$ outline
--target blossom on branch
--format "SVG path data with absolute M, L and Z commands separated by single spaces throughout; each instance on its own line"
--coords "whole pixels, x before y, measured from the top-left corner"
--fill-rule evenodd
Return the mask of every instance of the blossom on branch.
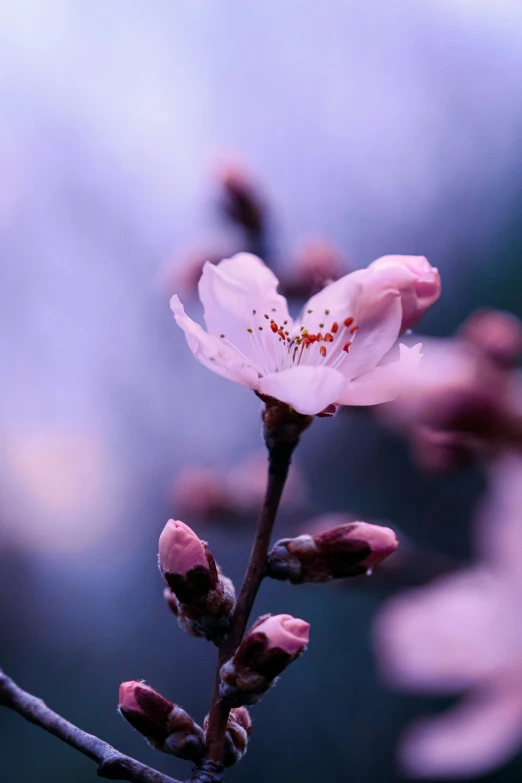
M 194 355 L 203 365 L 220 375 L 248 387 L 264 398 L 273 398 L 287 404 L 300 414 L 317 415 L 334 405 L 373 405 L 394 399 L 398 393 L 398 378 L 402 369 L 416 367 L 420 358 L 420 343 L 411 348 L 401 344 L 399 360 L 385 365 L 380 364 L 395 343 L 403 327 L 403 307 L 408 289 L 416 290 L 418 275 L 409 271 L 408 281 L 391 281 L 387 268 L 371 267 L 348 274 L 312 296 L 295 323 L 289 314 L 286 299 L 277 292 L 278 280 L 259 258 L 251 254 L 241 253 L 216 265 L 205 264 L 199 286 L 207 331 L 187 316 L 178 296 L 171 298 L 171 306 L 177 323 L 185 333 L 188 344 Z

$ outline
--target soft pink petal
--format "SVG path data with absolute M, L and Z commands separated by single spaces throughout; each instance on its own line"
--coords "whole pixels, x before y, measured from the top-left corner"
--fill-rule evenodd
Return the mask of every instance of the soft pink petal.
M 300 413 L 307 415 L 315 415 L 337 400 L 346 382 L 340 372 L 323 366 L 299 365 L 261 378 L 259 382 L 259 391 L 263 394 L 267 395 L 286 403 Z
M 522 745 L 522 691 L 520 682 L 502 684 L 472 692 L 460 705 L 438 717 L 420 720 L 404 734 L 400 751 L 400 763 L 407 775 L 417 778 L 473 778 L 491 771 L 510 759 Z
M 209 333 L 215 336 L 225 333 L 226 339 L 252 360 L 265 374 L 276 369 L 281 349 L 279 338 L 271 332 L 266 314 L 280 326 L 287 320 L 286 330 L 292 322 L 288 313 L 286 298 L 277 293 L 278 280 L 259 258 L 247 253 L 240 253 L 215 265 L 205 264 L 199 284 L 199 295 L 204 307 L 204 315 Z
M 233 347 L 224 343 L 221 339 L 210 335 L 196 323 L 186 315 L 184 308 L 178 297 L 173 296 L 170 303 L 176 322 L 184 332 L 189 346 L 196 359 L 206 367 L 219 375 L 253 389 L 257 388 L 258 378 L 258 372 L 254 364 Z
M 403 344 L 400 345 L 400 356 L 399 360 L 376 368 L 360 376 L 346 385 L 338 402 L 345 405 L 375 405 L 396 399 L 403 385 L 404 372 L 409 372 L 418 366 L 421 356 L 421 344 L 419 343 L 411 348 Z
M 520 642 L 517 626 L 513 619 L 513 602 L 510 596 L 510 586 L 503 583 L 497 575 L 476 568 L 443 577 L 425 587 L 410 590 L 389 600 L 376 619 L 374 626 L 374 649 L 382 673 L 390 684 L 410 690 L 449 693 L 463 689 L 514 664 L 520 656 Z
M 441 291 L 441 284 L 439 272 L 422 256 L 411 256 L 391 255 L 382 257 L 371 263 L 369 268 L 381 275 L 383 285 L 400 290 L 403 315 L 401 331 L 408 329 L 415 325 L 429 308 L 439 299 Z

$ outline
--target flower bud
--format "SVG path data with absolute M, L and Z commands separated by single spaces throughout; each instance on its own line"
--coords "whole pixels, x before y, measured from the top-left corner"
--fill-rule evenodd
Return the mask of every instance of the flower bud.
M 480 350 L 491 360 L 504 368 L 510 369 L 516 365 L 522 354 L 522 323 L 516 316 L 508 312 L 485 308 L 476 311 L 466 319 L 458 331 L 457 336 Z
M 275 579 L 288 580 L 296 585 L 305 582 L 325 582 L 333 579 L 357 576 L 366 573 L 388 556 L 394 552 L 398 545 L 394 532 L 388 528 L 362 522 L 350 522 L 312 536 L 307 534 L 291 539 L 282 539 L 275 544 L 267 558 L 268 575 Z
M 427 259 L 422 256 L 412 256 L 391 255 L 380 258 L 370 264 L 369 268 L 379 273 L 391 287 L 395 288 L 400 291 L 403 316 L 401 329 L 402 333 L 416 324 L 422 317 L 428 308 L 434 304 L 440 297 L 441 289 L 440 275 L 437 269 L 431 266 Z
M 219 644 L 227 630 L 231 612 L 234 605 L 234 591 L 232 582 L 221 574 L 208 547 L 186 524 L 170 519 L 159 538 L 159 560 L 160 568 L 170 590 L 165 596 L 171 609 L 177 616 L 181 626 L 194 635 L 204 637 Z
M 248 741 L 252 728 L 252 722 L 248 710 L 244 707 L 237 707 L 231 709 L 228 720 L 225 736 L 224 757 L 223 762 L 225 767 L 231 766 L 239 761 L 246 753 Z M 203 726 L 205 733 L 208 727 L 209 717 L 207 714 Z
M 205 750 L 205 743 L 203 731 L 184 710 L 163 697 L 159 692 L 141 682 L 131 681 L 121 684 L 119 694 L 119 710 L 121 715 L 157 750 L 196 762 L 200 762 Z
M 276 616 L 266 615 L 259 618 L 245 636 L 233 658 L 223 665 L 221 672 L 220 694 L 223 701 L 234 706 L 256 703 L 266 691 L 274 685 L 278 675 L 306 649 L 309 638 L 309 623 L 285 614 Z

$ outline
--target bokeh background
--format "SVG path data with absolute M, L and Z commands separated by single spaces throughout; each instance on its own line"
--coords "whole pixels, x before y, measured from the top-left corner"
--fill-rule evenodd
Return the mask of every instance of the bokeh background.
M 259 401 L 249 392 L 207 372 L 194 361 L 169 312 L 168 275 L 191 246 L 227 234 L 211 174 L 214 157 L 226 150 L 240 155 L 257 175 L 269 207 L 271 255 L 277 271 L 286 272 L 293 249 L 307 236 L 324 235 L 341 248 L 351 269 L 388 253 L 424 254 L 440 269 L 445 293 L 421 324 L 425 335 L 450 335 L 476 306 L 491 305 L 522 315 L 521 255 L 522 249 L 522 6 L 518 0 L 330 0 L 306 4 L 288 0 L 248 3 L 237 0 L 20 0 L 0 8 L 0 378 L 0 665 L 25 688 L 41 696 L 60 713 L 124 751 L 179 778 L 189 774 L 185 763 L 155 754 L 116 713 L 118 685 L 123 680 L 143 678 L 201 719 L 207 710 L 215 657 L 212 647 L 181 633 L 165 607 L 156 562 L 158 533 L 177 508 L 171 485 L 184 465 L 234 466 L 261 447 Z M 390 692 L 380 683 L 371 651 L 370 621 L 393 587 L 369 579 L 341 588 L 265 584 L 256 611 L 289 612 L 312 622 L 311 648 L 254 711 L 254 735 L 246 759 L 228 775 L 231 781 L 297 780 L 309 783 L 326 774 L 332 783 L 379 783 L 403 780 L 394 763 L 398 735 L 415 716 L 447 706 L 448 702 Z M 347 414 L 314 422 L 296 456 L 305 477 L 310 507 L 316 512 L 343 511 L 396 526 L 424 548 L 465 563 L 471 554 L 470 517 L 484 480 L 475 468 L 436 478 L 419 472 L 404 442 L 370 417 Z M 96 778 L 94 764 L 6 710 L 0 713 L 1 783 L 88 783 Z M 203 531 L 226 574 L 240 580 L 255 520 L 246 518 L 239 526 L 218 522 Z M 521 758 L 482 779 L 502 783 L 521 778 Z M 282 515 L 280 530 L 296 529 L 296 512 Z

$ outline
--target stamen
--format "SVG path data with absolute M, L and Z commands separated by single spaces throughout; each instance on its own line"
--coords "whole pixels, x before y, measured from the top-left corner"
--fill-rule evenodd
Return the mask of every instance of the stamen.
M 252 309 L 252 314 L 255 315 L 257 311 L 254 309 L 253 311 Z
M 277 332 L 283 341 L 287 340 L 286 339 L 285 334 L 282 329 L 279 329 Z
M 262 331 L 260 330 L 263 330 L 263 328 L 264 327 L 260 326 L 259 325 L 258 330 Z
M 327 342 L 331 342 L 333 341 L 333 337 L 332 334 L 328 333 L 326 333 L 324 337 L 324 341 Z
M 220 338 L 225 338 L 225 334 L 220 334 Z
M 327 351 L 325 346 L 324 345 L 320 347 L 320 352 L 323 357 L 323 358 L 327 356 L 326 355 Z
M 350 334 L 354 334 L 359 328 L 359 326 L 355 326 L 350 329 Z
M 344 345 L 343 350 L 344 351 L 347 353 L 349 352 L 349 349 L 352 343 L 353 342 L 349 341 Z
M 318 341 L 322 341 L 323 340 L 323 336 L 321 332 L 318 332 L 317 335 L 317 339 Z
M 251 328 L 247 328 L 247 332 L 251 334 L 253 333 L 253 330 Z
M 274 307 L 275 308 L 271 308 L 271 312 L 276 312 L 276 308 Z
M 308 311 L 307 309 L 307 313 L 310 314 L 313 312 L 310 308 Z
M 273 332 L 273 333 L 277 333 L 278 329 L 278 327 L 276 323 L 272 321 L 270 325 Z
M 347 317 L 344 321 L 344 326 L 348 328 L 349 327 L 353 324 L 354 319 L 351 317 Z
M 336 322 L 332 323 L 331 332 L 335 334 L 338 330 L 338 323 Z
M 319 326 L 320 328 L 324 328 L 324 323 L 320 323 Z
M 327 315 L 331 314 L 330 313 L 330 310 L 326 310 L 323 312 Z
M 267 319 L 268 321 L 269 317 L 268 314 L 264 314 L 265 319 Z
M 301 329 L 302 335 L 307 336 L 309 332 L 309 330 L 303 327 Z

